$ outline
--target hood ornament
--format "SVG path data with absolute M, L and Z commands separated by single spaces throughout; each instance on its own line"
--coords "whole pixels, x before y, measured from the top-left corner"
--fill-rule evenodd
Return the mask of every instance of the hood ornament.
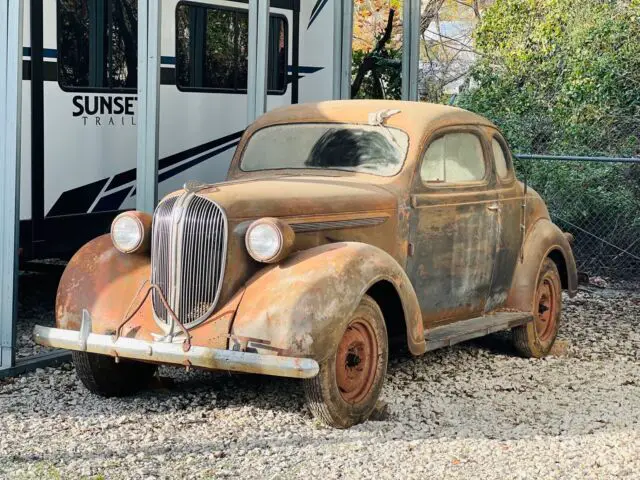
M 202 190 L 208 188 L 213 188 L 215 192 L 219 189 L 213 186 L 215 185 L 202 182 L 196 180 L 190 181 L 185 183 L 183 187 L 186 193 L 197 193 Z
M 386 120 L 395 115 L 401 113 L 401 110 L 397 109 L 384 109 L 379 111 L 369 113 L 368 121 L 369 125 L 374 126 L 383 126 Z

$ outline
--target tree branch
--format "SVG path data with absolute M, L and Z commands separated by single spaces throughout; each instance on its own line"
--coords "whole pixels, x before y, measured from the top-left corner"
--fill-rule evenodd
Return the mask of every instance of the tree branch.
M 420 24 L 420 32 L 421 36 L 427 31 L 430 25 L 437 16 L 445 0 L 429 0 L 429 1 L 423 10 L 422 9 Z

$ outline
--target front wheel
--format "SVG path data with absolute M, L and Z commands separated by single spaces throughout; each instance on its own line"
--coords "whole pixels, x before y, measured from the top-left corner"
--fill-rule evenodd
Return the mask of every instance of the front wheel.
M 113 357 L 86 352 L 74 351 L 72 356 L 77 375 L 87 389 L 93 393 L 106 397 L 121 396 L 129 395 L 147 386 L 157 370 L 157 365 L 123 359 L 118 364 Z
M 377 303 L 370 297 L 365 295 L 349 320 L 335 353 L 320 364 L 320 370 L 317 376 L 304 382 L 307 403 L 314 416 L 326 424 L 336 428 L 347 428 L 367 420 L 375 407 L 383 385 L 388 363 L 388 344 L 387 333 L 383 315 Z
M 562 289 L 560 276 L 556 265 L 550 258 L 546 258 L 543 263 L 539 274 L 536 291 L 533 300 L 533 310 L 534 320 L 525 325 L 514 328 L 512 332 L 513 344 L 520 354 L 528 358 L 541 358 L 547 355 L 553 346 L 558 332 L 562 307 Z

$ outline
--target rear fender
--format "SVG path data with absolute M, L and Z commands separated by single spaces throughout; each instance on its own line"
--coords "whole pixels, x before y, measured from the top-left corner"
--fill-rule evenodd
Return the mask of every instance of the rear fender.
M 367 244 L 352 242 L 342 242 L 316 247 L 293 255 L 278 265 L 267 267 L 257 274 L 249 281 L 233 322 L 231 332 L 231 342 L 242 343 L 263 353 L 267 353 L 309 357 L 321 362 L 334 352 L 352 313 L 371 286 L 382 280 L 390 281 L 400 298 L 404 312 L 409 350 L 415 355 L 423 354 L 426 349 L 422 321 L 417 298 L 409 279 L 404 271 L 394 258 L 379 248 Z M 402 319 L 386 319 L 388 323 Z
M 525 241 L 522 260 L 518 262 L 514 275 L 506 306 L 522 311 L 531 311 L 533 307 L 533 300 L 537 286 L 538 277 L 544 259 L 550 257 L 557 263 L 562 279 L 562 283 L 572 297 L 577 293 L 577 270 L 572 250 L 567 238 L 559 228 L 548 219 L 542 218 L 535 223 L 528 234 Z

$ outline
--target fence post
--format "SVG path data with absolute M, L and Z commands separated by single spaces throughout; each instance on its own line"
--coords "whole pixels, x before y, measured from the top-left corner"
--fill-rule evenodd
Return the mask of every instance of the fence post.
M 161 0 L 138 0 L 138 81 L 137 142 L 136 206 L 138 210 L 153 213 L 157 202 L 158 192 L 157 180 L 159 151 L 159 119 L 160 85 L 161 45 Z
M 0 3 L 0 166 L 2 173 L 0 177 L 0 364 L 0 370 L 11 368 L 15 363 L 16 324 L 17 310 L 17 275 L 19 231 L 21 134 L 22 72 L 23 0 L 5 0 Z

